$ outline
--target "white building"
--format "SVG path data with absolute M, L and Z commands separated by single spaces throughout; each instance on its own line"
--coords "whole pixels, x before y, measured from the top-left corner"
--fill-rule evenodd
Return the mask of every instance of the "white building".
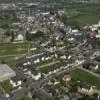
M 18 41 L 23 41 L 24 40 L 24 36 L 21 34 L 19 34 L 15 40 Z
M 10 84 L 11 84 L 13 88 L 20 86 L 21 86 L 22 82 L 21 80 L 14 81 L 13 79 L 10 79 Z

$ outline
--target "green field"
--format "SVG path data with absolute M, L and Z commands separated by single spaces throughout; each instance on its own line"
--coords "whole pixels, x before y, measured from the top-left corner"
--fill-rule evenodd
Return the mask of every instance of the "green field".
M 70 73 L 73 79 L 78 80 L 80 80 L 82 82 L 87 83 L 91 85 L 94 85 L 100 88 L 100 78 L 94 76 L 89 73 L 79 69 L 77 69 L 70 72 Z
M 11 20 L 9 19 L 0 19 L 0 27 L 3 28 L 8 28 L 9 26 L 10 23 L 11 25 Z
M 0 56 L 2 56 L 7 55 L 5 56 L 10 55 L 24 54 L 27 53 L 28 49 L 28 44 L 24 43 L 18 44 L 20 43 L 16 44 L 11 44 L 13 43 L 9 44 L 0 44 Z
M 7 61 L 5 60 L 13 60 L 13 58 L 19 57 L 23 56 L 23 55 L 28 53 L 28 51 L 29 43 L 9 43 L 7 44 L 0 44 L 0 58 L 1 62 L 3 60 Z
M 100 9 L 100 5 L 98 4 L 99 5 L 93 4 L 95 5 L 91 4 L 93 5 L 89 4 L 91 5 L 87 4 L 87 5 L 80 4 L 75 4 L 71 5 L 68 5 L 70 6 L 66 7 L 65 13 L 64 17 L 65 16 L 64 20 L 66 24 L 74 25 L 75 23 L 79 25 L 79 26 L 83 26 L 88 24 L 91 25 L 89 24 L 94 24 L 98 22 L 99 20 L 100 22 L 100 11 L 99 13 Z

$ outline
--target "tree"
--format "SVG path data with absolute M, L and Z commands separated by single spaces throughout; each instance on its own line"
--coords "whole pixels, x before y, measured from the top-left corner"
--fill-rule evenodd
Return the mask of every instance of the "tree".
M 9 30 L 5 32 L 6 37 L 7 36 L 11 36 L 11 33 L 13 33 Z
M 11 37 L 11 42 L 15 41 L 14 40 L 14 32 L 11 32 L 11 35 L 12 39 Z
M 5 64 L 7 63 L 3 60 L 2 59 L 1 64 Z
M 90 64 L 88 63 L 84 63 L 83 66 L 83 68 L 89 69 Z
M 28 41 L 32 41 L 33 39 L 32 33 L 31 35 L 29 32 L 26 32 L 26 38 Z

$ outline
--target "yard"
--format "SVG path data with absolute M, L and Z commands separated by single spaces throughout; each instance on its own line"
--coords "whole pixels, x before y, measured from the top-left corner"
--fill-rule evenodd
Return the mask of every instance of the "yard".
M 87 83 L 91 85 L 94 85 L 100 88 L 100 78 L 97 77 L 92 75 L 92 74 L 89 73 L 79 69 L 77 69 L 70 72 L 70 73 L 73 79 L 78 80 L 79 80 L 84 83 Z
M 46 73 L 50 72 L 50 71 L 55 69 L 57 65 L 57 64 L 61 63 L 58 61 L 54 61 L 56 62 L 52 62 L 45 65 L 41 66 L 38 67 L 41 72 Z

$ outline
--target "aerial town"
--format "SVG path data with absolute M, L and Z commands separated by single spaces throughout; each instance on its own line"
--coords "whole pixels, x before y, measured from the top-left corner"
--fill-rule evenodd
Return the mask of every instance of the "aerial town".
M 0 0 L 0 100 L 100 100 L 100 0 Z

